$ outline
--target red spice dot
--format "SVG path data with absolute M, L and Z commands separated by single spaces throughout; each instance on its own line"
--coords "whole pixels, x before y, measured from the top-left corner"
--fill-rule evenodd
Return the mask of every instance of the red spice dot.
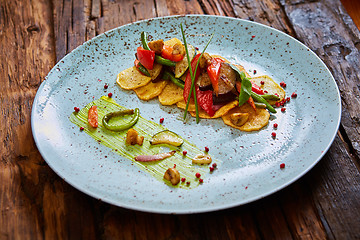
M 272 132 L 271 135 L 274 139 L 276 137 L 276 133 L 274 132 Z
M 291 101 L 290 100 L 290 97 L 288 97 L 284 100 L 287 102 Z
M 187 155 L 187 151 L 185 149 L 183 152 L 184 157 L 185 156 Z
M 280 107 L 281 103 L 280 102 L 276 102 L 275 105 L 276 107 Z
M 256 74 L 257 72 L 257 70 L 254 70 L 253 73 Z M 262 82 L 263 82 L 263 81 L 262 80 Z
M 286 87 L 286 84 L 283 80 L 281 83 L 280 81 L 280 86 L 284 88 Z
M 83 131 L 84 129 L 84 127 L 80 127 L 80 131 Z
M 284 112 L 286 111 L 286 108 L 282 107 L 284 108 L 281 108 L 281 111 Z
M 199 181 L 201 183 L 203 183 L 203 179 L 200 178 Z
M 188 182 L 186 182 L 187 185 L 191 185 L 190 184 L 189 180 Z
M 108 85 L 106 83 L 104 86 L 104 89 L 108 89 Z
M 278 97 L 279 97 L 279 94 L 277 93 L 273 94 Z
M 81 111 L 80 110 L 80 108 L 78 107 L 74 107 L 74 111 L 77 112 Z
M 216 165 L 218 164 L 214 163 L 213 162 L 212 167 L 216 168 L 218 166 Z
M 112 93 L 108 93 L 108 97 L 110 98 L 114 95 Z
M 264 90 L 264 93 L 268 93 L 268 91 Z
M 252 35 L 252 38 L 255 38 L 255 35 Z
M 297 95 L 294 91 L 291 96 L 292 98 L 296 98 L 297 96 Z
M 274 128 L 277 128 L 278 126 L 277 122 L 276 124 L 275 122 L 273 125 Z
M 210 171 L 211 172 L 212 172 L 216 169 L 215 168 L 211 166 L 209 167 Z
M 176 164 L 174 164 L 173 168 L 176 168 Z
M 160 118 L 159 122 L 162 123 L 164 122 L 164 118 Z
M 260 84 L 263 85 L 266 83 L 264 81 L 260 81 Z
M 186 178 L 181 178 L 181 182 L 185 182 L 186 180 Z
M 207 147 L 205 147 L 205 152 L 209 152 L 209 148 Z
M 280 166 L 281 169 L 285 168 L 285 163 L 281 163 Z
M 195 175 L 198 179 L 199 177 L 200 179 L 201 175 L 200 173 L 196 173 Z

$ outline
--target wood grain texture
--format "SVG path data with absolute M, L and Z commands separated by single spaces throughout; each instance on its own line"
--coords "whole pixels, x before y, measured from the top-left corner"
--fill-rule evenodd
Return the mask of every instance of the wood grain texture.
M 152 1 L 132 0 L 66 0 L 60 1 L 0 0 L 0 106 L 2 127 L 0 133 L 2 141 L 0 167 L 0 239 L 359 239 L 360 186 L 359 163 L 360 142 L 359 125 L 360 33 L 339 0 L 196 0 L 156 0 Z M 113 28 L 132 22 L 153 17 L 183 14 L 207 14 L 228 16 L 256 21 L 288 33 L 307 45 L 325 62 L 333 74 L 341 92 L 343 112 L 340 130 L 328 152 L 318 165 L 301 179 L 282 190 L 264 199 L 243 206 L 216 212 L 188 215 L 168 215 L 145 213 L 119 208 L 94 199 L 76 190 L 56 175 L 46 164 L 39 153 L 32 137 L 30 122 L 31 106 L 37 89 L 51 68 L 64 56 L 79 45 L 95 36 Z

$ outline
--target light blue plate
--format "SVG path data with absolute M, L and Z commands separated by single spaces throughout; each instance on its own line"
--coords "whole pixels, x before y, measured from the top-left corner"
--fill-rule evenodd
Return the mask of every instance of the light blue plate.
M 224 209 L 245 204 L 269 195 L 285 187 L 305 174 L 322 158 L 334 139 L 340 122 L 341 106 L 338 88 L 330 72 L 321 60 L 307 47 L 290 36 L 269 27 L 249 21 L 225 17 L 192 15 L 151 19 L 123 26 L 100 35 L 80 46 L 65 57 L 52 69 L 40 87 L 34 100 L 32 112 L 32 130 L 38 149 L 51 168 L 62 178 L 76 188 L 98 199 L 121 207 L 143 211 L 161 213 L 196 213 Z M 178 119 L 183 112 L 174 106 L 166 107 L 159 104 L 157 100 L 147 102 L 139 100 L 133 92 L 120 89 L 115 82 L 117 73 L 133 65 L 135 51 L 140 44 L 140 32 L 145 31 L 155 39 L 177 37 L 181 39 L 180 23 L 184 24 L 188 42 L 202 50 L 212 33 L 216 33 L 208 48 L 209 54 L 219 54 L 234 62 L 244 65 L 250 74 L 257 76 L 264 74 L 271 76 L 278 83 L 285 81 L 287 96 L 296 91 L 298 97 L 286 104 L 286 111 L 272 115 L 269 125 L 260 131 L 247 133 L 225 126 L 221 119 L 213 120 L 202 120 L 198 125 L 192 118 L 186 125 Z M 174 131 L 195 144 L 201 149 L 208 146 L 212 155 L 224 162 L 214 173 L 205 176 L 203 185 L 191 190 L 187 190 L 169 187 L 131 164 L 130 160 L 123 158 L 97 142 L 69 121 L 68 117 L 73 111 L 74 106 L 82 107 L 106 94 L 111 91 L 119 104 L 130 108 L 139 107 L 143 117 L 157 122 L 161 117 L 165 118 L 164 126 Z M 276 140 L 271 137 L 272 131 L 277 133 Z M 106 91 L 103 86 L 106 82 L 110 86 Z M 281 162 L 286 164 L 285 169 L 280 169 Z M 273 129 L 273 123 L 277 123 L 279 128 Z

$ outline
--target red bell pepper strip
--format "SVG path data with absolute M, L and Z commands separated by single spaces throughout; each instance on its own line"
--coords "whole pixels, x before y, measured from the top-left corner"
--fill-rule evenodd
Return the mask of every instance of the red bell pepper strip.
M 137 50 L 137 57 L 141 64 L 146 68 L 150 70 L 154 69 L 153 68 L 154 63 L 155 59 L 155 51 L 149 50 L 147 50 L 142 47 L 138 47 Z
M 187 104 L 188 97 L 190 93 L 191 89 L 192 79 L 191 81 L 190 71 L 188 71 L 185 81 L 183 95 L 185 101 Z M 200 54 L 197 54 L 193 59 L 191 62 L 191 67 L 193 72 L 194 71 L 196 67 L 197 62 L 200 56 Z M 200 71 L 196 71 L 195 82 L 196 80 L 200 74 Z
M 264 93 L 263 89 L 262 89 L 257 85 L 253 82 L 251 80 L 252 84 L 252 91 L 260 95 L 264 95 Z
M 215 112 L 212 107 L 213 107 L 212 91 L 208 90 L 209 91 L 201 91 L 197 85 L 195 84 L 196 97 L 198 102 L 198 105 L 211 116 L 212 116 L 216 113 Z M 190 74 L 188 71 L 185 81 L 183 94 L 185 102 L 187 102 L 191 89 L 191 83 L 192 83 Z M 197 54 L 194 58 L 191 63 L 191 68 L 194 70 L 196 67 L 196 65 L 201 54 Z M 196 82 L 196 80 L 200 74 L 200 70 L 196 72 L 195 80 Z
M 220 58 L 213 58 L 211 59 L 211 63 L 207 68 L 207 72 L 210 78 L 212 85 L 215 94 L 218 95 L 218 82 L 220 70 L 221 64 L 224 60 Z
M 173 54 L 173 47 L 166 45 L 164 45 L 161 53 L 161 56 L 164 58 L 174 62 L 178 62 L 182 60 L 184 58 L 184 54 Z
M 213 94 L 211 90 L 203 91 L 201 91 L 197 85 L 195 87 L 198 104 L 211 118 L 215 113 L 215 111 L 213 109 Z
M 98 117 L 97 106 L 92 106 L 88 111 L 88 122 L 91 127 L 96 128 L 98 127 Z

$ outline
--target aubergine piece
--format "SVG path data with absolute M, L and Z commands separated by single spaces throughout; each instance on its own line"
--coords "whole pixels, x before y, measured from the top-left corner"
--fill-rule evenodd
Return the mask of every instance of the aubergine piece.
M 230 102 L 234 100 L 235 100 L 237 95 L 234 92 L 230 91 L 230 92 L 223 94 L 218 94 L 218 96 L 215 96 L 217 95 L 213 93 L 213 105 L 216 105 Z
M 226 94 L 230 92 L 235 92 L 236 76 L 236 74 L 233 69 L 229 65 L 225 63 L 221 63 L 220 71 L 219 75 L 218 84 L 218 95 Z
M 202 91 L 213 90 L 212 84 L 210 78 L 207 73 L 207 71 L 203 71 L 199 76 L 197 80 L 197 82 L 196 82 L 199 87 L 200 90 Z
M 218 82 L 218 87 L 219 91 L 217 97 L 216 94 L 213 94 L 213 104 L 219 104 L 229 102 L 235 99 L 237 95 L 236 92 L 235 86 L 236 82 L 236 74 L 232 68 L 228 64 L 224 63 L 222 63 L 220 69 L 219 77 Z

